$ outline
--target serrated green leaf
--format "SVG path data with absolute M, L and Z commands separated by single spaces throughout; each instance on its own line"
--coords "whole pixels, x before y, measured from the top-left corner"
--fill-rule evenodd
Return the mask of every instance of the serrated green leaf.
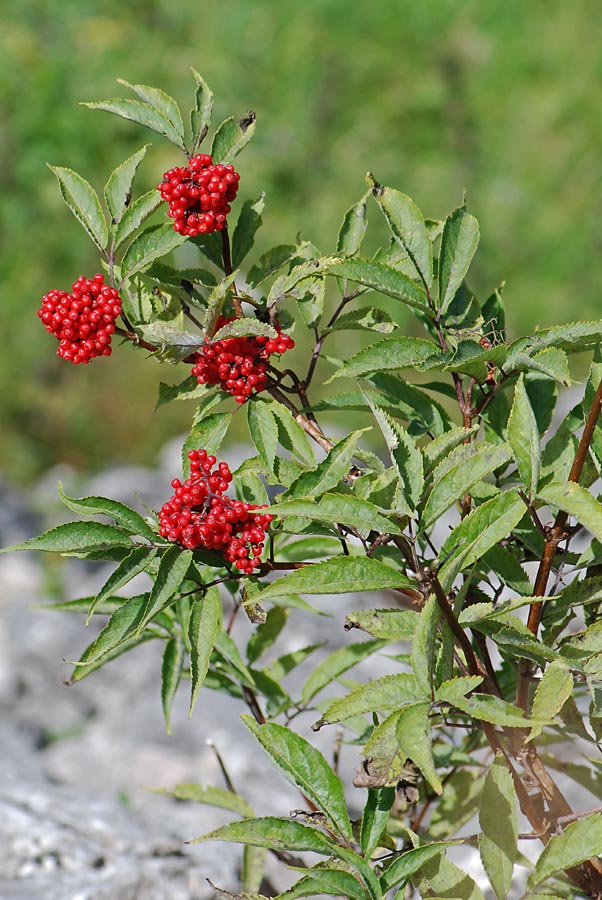
M 429 700 L 408 704 L 401 710 L 397 724 L 397 737 L 400 749 L 407 757 L 411 759 L 420 770 L 435 793 L 440 796 L 443 791 L 442 783 L 436 771 L 432 751 L 432 742 L 429 716 L 430 704 Z M 419 691 L 424 697 L 425 691 L 423 686 Z
M 479 848 L 482 862 L 498 900 L 505 900 L 511 887 L 514 867 L 517 856 L 519 827 L 518 818 L 518 807 L 513 779 L 502 755 L 498 754 L 489 769 L 483 785 L 479 814 L 479 821 L 483 833 L 479 836 Z
M 563 661 L 558 660 L 551 663 L 546 669 L 538 685 L 534 695 L 531 713 L 534 719 L 554 718 L 561 710 L 565 703 L 572 695 L 574 683 L 571 671 Z M 542 726 L 537 725 L 532 728 L 527 740 L 531 740 L 541 734 Z
M 377 847 L 389 821 L 392 806 L 395 799 L 395 789 L 391 787 L 373 788 L 368 790 L 368 795 L 361 818 L 360 833 L 360 843 L 362 851 L 366 859 L 370 860 Z
M 119 642 L 104 654 L 100 656 L 92 662 L 84 665 L 78 664 L 74 670 L 68 682 L 69 685 L 75 684 L 120 656 L 147 642 L 160 636 L 163 640 L 164 636 L 148 630 L 137 638 L 130 637 Z
M 319 831 L 295 821 L 270 816 L 241 821 L 229 824 L 188 842 L 193 843 L 212 841 L 225 841 L 264 847 L 285 851 L 309 851 L 328 856 L 336 852 L 336 845 Z
M 265 667 L 262 671 L 269 677 L 275 681 L 279 682 L 298 666 L 302 663 L 316 650 L 325 645 L 322 643 L 316 643 L 282 655 Z M 287 604 L 294 608 L 296 605 L 295 600 L 299 598 L 287 598 Z M 310 609 L 305 611 L 311 611 L 311 606 Z
M 214 588 L 204 592 L 202 599 L 193 602 L 190 618 L 188 634 L 190 644 L 191 696 L 189 710 L 189 717 L 191 717 L 203 682 L 208 671 L 210 659 L 217 636 L 222 613 L 219 592 Z
M 260 726 L 248 715 L 243 715 L 243 721 L 288 781 L 299 789 L 326 817 L 335 831 L 344 838 L 351 839 L 352 829 L 345 801 L 342 783 L 320 752 L 302 737 L 289 729 L 275 723 L 266 723 Z
M 72 681 L 80 680 L 86 673 L 85 667 L 99 660 L 132 637 L 141 619 L 142 613 L 148 601 L 149 593 L 144 593 L 128 599 L 116 610 L 102 630 L 81 656 L 72 676 Z
M 529 496 L 535 496 L 538 486 L 541 464 L 541 455 L 540 440 L 537 422 L 526 391 L 522 374 L 516 383 L 514 401 L 508 422 L 508 439 L 521 477 L 528 489 Z
M 426 530 L 473 486 L 496 469 L 508 462 L 510 455 L 509 449 L 505 444 L 495 445 L 482 443 L 472 450 L 471 445 L 460 448 L 463 452 L 458 454 L 455 464 L 435 483 L 426 503 L 420 522 L 420 531 Z M 433 475 L 437 479 L 437 469 Z
M 106 111 L 128 120 L 133 121 L 150 129 L 162 135 L 186 153 L 186 149 L 179 128 L 175 126 L 165 114 L 148 103 L 137 100 L 125 99 L 111 99 L 104 101 L 85 102 L 80 104 L 89 108 Z
M 233 116 L 225 120 L 218 126 L 214 137 L 211 150 L 213 164 L 229 164 L 251 139 L 255 129 L 255 116 L 253 112 L 246 117 L 237 121 Z
M 247 660 L 249 664 L 255 663 L 274 643 L 286 624 L 288 617 L 288 611 L 280 607 L 273 607 L 267 614 L 264 622 L 258 626 L 249 639 L 247 646 Z
M 178 783 L 172 790 L 162 789 L 152 789 L 154 793 L 184 801 L 195 802 L 233 812 L 244 818 L 252 818 L 255 814 L 253 808 L 239 795 L 231 791 L 197 783 Z
M 602 853 L 602 813 L 597 812 L 567 826 L 562 834 L 553 835 L 537 860 L 535 867 L 535 871 L 530 874 L 527 883 L 527 890 L 530 891 L 556 873 L 571 868 L 588 859 L 598 856 Z
M 128 278 L 141 271 L 153 261 L 164 256 L 183 244 L 186 238 L 174 231 L 171 224 L 159 224 L 148 228 L 132 241 L 125 252 L 121 265 L 122 280 Z
M 192 67 L 190 67 L 196 82 L 195 99 L 195 105 L 190 114 L 192 141 L 192 154 L 195 154 L 210 124 L 213 110 L 213 93 L 201 75 Z
M 506 727 L 517 728 L 524 728 L 532 724 L 517 707 L 492 695 L 475 693 L 468 697 L 454 697 L 453 706 L 475 719 Z
M 75 171 L 67 168 L 49 165 L 50 169 L 56 176 L 63 199 L 76 218 L 84 228 L 100 251 L 104 251 L 108 242 L 108 231 L 106 222 L 97 193 L 89 183 Z
M 324 688 L 331 684 L 342 674 L 387 645 L 388 641 L 384 640 L 365 641 L 340 648 L 332 653 L 314 668 L 303 686 L 301 697 L 302 703 L 306 705 Z
M 114 226 L 118 224 L 130 203 L 132 183 L 138 166 L 144 157 L 149 145 L 145 145 L 116 168 L 111 174 L 104 188 L 104 197 L 111 216 Z
M 410 664 L 417 682 L 424 696 L 428 696 L 433 690 L 433 678 L 435 658 L 435 643 L 438 625 L 441 615 L 439 607 L 434 596 L 431 596 L 426 603 L 419 614 L 411 645 Z
M 359 377 L 381 372 L 387 370 L 396 370 L 419 367 L 420 363 L 436 354 L 438 350 L 435 344 L 430 341 L 421 338 L 403 337 L 388 337 L 364 348 L 343 364 L 326 383 L 340 377 Z
M 475 881 L 468 874 L 440 854 L 425 862 L 412 881 L 423 898 L 456 898 L 456 900 L 485 900 L 483 893 Z
M 136 575 L 145 570 L 154 559 L 157 553 L 156 549 L 145 547 L 135 547 L 111 574 L 100 590 L 90 603 L 87 615 L 86 623 L 87 625 L 91 617 L 103 604 L 110 597 L 117 591 L 132 580 Z
M 365 684 L 349 694 L 332 702 L 328 707 L 319 721 L 312 727 L 315 731 L 327 724 L 333 724 L 350 718 L 379 710 L 383 711 L 394 710 L 424 698 L 424 692 L 419 686 L 414 676 L 408 673 L 400 673 L 379 678 Z
M 181 679 L 184 661 L 184 647 L 180 640 L 171 637 L 166 643 L 163 656 L 162 665 L 161 688 L 162 705 L 165 721 L 167 734 L 171 735 L 171 711 L 175 695 Z
M 256 847 L 247 844 L 243 851 L 243 860 L 241 872 L 241 879 L 243 891 L 257 893 L 259 890 L 264 879 L 268 852 L 266 848 Z
M 284 244 L 286 245 L 278 245 L 265 252 L 259 259 L 257 263 L 250 268 L 246 279 L 249 285 L 256 287 L 278 271 L 282 266 L 291 261 L 296 254 L 297 250 L 295 245 Z
M 352 256 L 358 252 L 367 228 L 367 199 L 369 191 L 363 197 L 346 212 L 338 234 L 336 251 L 337 255 Z
M 437 689 L 435 693 L 435 698 L 437 702 L 447 702 L 454 704 L 457 698 L 461 699 L 471 692 L 482 683 L 483 679 L 481 676 L 462 676 L 453 678 L 442 683 Z
M 396 788 L 400 781 L 404 779 L 408 772 L 407 757 L 400 749 L 396 732 L 400 711 L 399 710 L 386 717 L 374 730 L 362 749 L 363 762 L 354 779 L 354 786 L 364 788 L 372 789 L 392 787 Z
M 368 402 L 384 437 L 389 451 L 392 463 L 398 474 L 402 484 L 403 495 L 409 510 L 415 510 L 421 496 L 424 485 L 423 460 L 422 455 L 414 443 L 411 437 L 399 423 L 393 420 L 367 397 Z
M 288 890 L 278 894 L 274 900 L 294 900 L 301 897 L 310 897 L 322 895 L 333 895 L 348 898 L 352 900 L 366 900 L 366 889 L 351 873 L 337 869 L 328 869 L 313 867 L 310 874 L 305 875 Z
M 229 293 L 230 288 L 238 274 L 238 270 L 236 270 L 227 276 L 213 288 L 208 298 L 206 311 L 202 321 L 203 329 L 205 333 L 208 337 L 212 337 L 214 333 L 216 323 Z
M 385 871 L 381 877 L 380 882 L 383 894 L 399 884 L 402 889 L 415 873 L 427 862 L 435 857 L 442 855 L 448 847 L 463 843 L 459 840 L 453 841 L 434 842 L 402 852 Z
M 402 247 L 413 267 L 418 278 L 422 281 L 426 288 L 430 289 L 432 282 L 432 246 L 422 214 L 410 197 L 394 189 L 381 186 L 373 182 L 372 193 L 378 203 L 395 238 Z
M 232 420 L 232 413 L 213 413 L 203 418 L 198 424 L 194 426 L 189 436 L 185 441 L 182 452 L 183 464 L 186 471 L 189 467 L 189 461 L 187 455 L 190 450 L 205 448 L 209 454 L 215 454 L 220 447 Z
M 347 614 L 345 621 L 345 629 L 357 628 L 368 633 L 374 637 L 388 641 L 411 640 L 418 621 L 419 613 L 411 610 L 383 609 L 364 609 Z
M 575 518 L 598 540 L 602 540 L 602 505 L 587 489 L 576 483 L 569 482 L 564 484 L 550 484 L 541 489 L 538 493 L 538 498 L 549 504 L 562 510 Z
M 137 624 L 136 636 L 138 636 L 150 621 L 167 606 L 178 589 L 186 575 L 192 559 L 192 551 L 174 545 L 163 553 L 148 600 L 141 612 L 140 620 Z
M 392 267 L 370 260 L 355 258 L 345 259 L 334 259 L 331 263 L 326 263 L 323 270 L 328 274 L 346 278 L 354 282 L 403 302 L 411 308 L 430 314 L 426 293 L 410 278 Z
M 317 504 L 313 499 L 297 499 L 275 504 L 266 510 L 277 518 L 285 518 L 291 516 L 305 518 L 315 521 L 321 521 L 333 527 L 337 524 L 367 532 L 373 530 L 381 533 L 402 534 L 401 530 L 397 524 L 384 517 L 376 506 L 355 496 L 330 493 L 325 493 Z
M 57 485 L 58 493 L 62 503 L 75 513 L 87 516 L 102 514 L 112 518 L 116 525 L 126 529 L 131 535 L 138 535 L 152 542 L 157 540 L 157 534 L 139 513 L 119 501 L 97 496 L 91 496 L 77 499 L 69 497 L 64 493 L 60 480 Z
M 278 445 L 278 428 L 277 423 L 268 403 L 258 400 L 247 403 L 247 422 L 251 437 L 268 471 L 272 473 Z
M 441 246 L 439 262 L 439 297 L 438 306 L 441 315 L 446 312 L 465 277 L 477 248 L 479 240 L 479 228 L 477 220 L 462 206 L 456 209 L 446 220 L 441 240 Z
M 279 403 L 273 402 L 271 409 L 279 424 L 279 441 L 282 446 L 298 457 L 305 466 L 315 468 L 315 455 L 307 435 L 288 410 L 287 410 Z
M 386 334 L 390 333 L 398 327 L 388 312 L 377 307 L 362 307 L 339 316 L 334 324 L 329 330 L 334 331 L 362 330 L 373 331 Z
M 159 394 L 157 402 L 157 408 L 174 400 L 182 400 L 199 399 L 209 395 L 217 402 L 221 401 L 219 394 L 211 390 L 211 386 L 199 384 L 195 376 L 191 375 L 181 382 L 175 385 L 171 385 L 161 382 L 159 386 Z
M 393 589 L 414 586 L 414 582 L 398 571 L 374 559 L 357 556 L 345 556 L 326 560 L 302 567 L 269 584 L 252 598 L 262 603 L 269 598 L 293 594 L 331 594 L 348 593 L 356 591 L 372 591 Z
M 453 426 L 447 413 L 439 403 L 433 400 L 422 390 L 410 384 L 399 376 L 383 372 L 369 376 L 370 381 L 391 405 L 389 413 L 398 417 L 406 418 L 410 424 L 410 431 L 414 437 L 417 432 L 416 426 L 419 422 L 422 426 L 421 431 L 427 431 L 432 435 L 441 435 Z
M 117 78 L 117 82 L 133 90 L 142 101 L 148 104 L 155 109 L 170 122 L 174 129 L 179 135 L 181 142 L 180 146 L 185 150 L 184 139 L 184 128 L 181 113 L 178 105 L 174 99 L 162 90 L 151 86 L 140 84 L 132 84 L 121 78 Z
M 234 268 L 238 268 L 253 246 L 256 232 L 263 225 L 261 216 L 265 203 L 265 194 L 263 193 L 255 200 L 247 200 L 243 203 L 232 239 L 232 264 Z
M 500 344 L 484 351 L 476 339 L 465 339 L 460 341 L 449 361 L 444 366 L 445 371 L 457 372 L 470 375 L 480 382 L 484 382 L 489 373 L 489 365 L 504 366 L 507 354 L 507 346 Z
M 478 425 L 474 425 L 470 428 L 458 427 L 451 429 L 436 437 L 422 448 L 425 459 L 425 469 L 428 474 L 458 446 L 468 442 L 476 433 L 478 429 Z
M 120 547 L 131 548 L 132 544 L 131 539 L 121 530 L 115 527 L 95 522 L 70 522 L 55 527 L 48 530 L 41 535 L 12 546 L 0 549 L 0 554 L 20 550 L 41 550 L 69 555 L 81 554 L 90 551 Z
M 526 506 L 517 494 L 511 490 L 497 495 L 475 508 L 451 531 L 440 550 L 439 557 L 442 562 L 439 577 L 445 589 L 449 589 L 460 568 L 465 570 L 510 534 L 526 513 Z
M 348 473 L 358 440 L 367 429 L 363 429 L 359 431 L 355 431 L 335 444 L 315 469 L 301 474 L 281 496 L 282 501 L 310 496 L 316 498 L 336 487 L 339 483 Z
M 143 223 L 158 207 L 162 201 L 161 197 L 156 188 L 149 191 L 138 198 L 126 208 L 121 217 L 115 232 L 115 249 L 119 248 L 123 242 L 135 232 Z

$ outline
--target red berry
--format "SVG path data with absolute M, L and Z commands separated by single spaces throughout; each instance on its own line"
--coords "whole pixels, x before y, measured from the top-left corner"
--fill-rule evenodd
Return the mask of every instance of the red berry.
M 58 355 L 75 364 L 86 363 L 98 356 L 107 356 L 111 354 L 110 340 L 115 329 L 113 324 L 121 311 L 122 302 L 117 290 L 104 283 L 104 275 L 96 274 L 92 280 L 81 276 L 72 284 L 72 295 L 64 291 L 52 290 L 44 296 L 38 314 L 48 332 L 54 334 L 59 342 Z
M 235 199 L 238 190 L 239 174 L 235 172 L 232 165 L 213 165 L 211 155 L 199 154 L 190 158 L 188 166 L 172 168 L 164 174 L 163 180 L 157 187 L 162 197 L 169 205 L 168 216 L 174 219 L 174 231 L 190 237 L 223 229 L 226 224 L 226 216 L 230 211 L 229 202 Z

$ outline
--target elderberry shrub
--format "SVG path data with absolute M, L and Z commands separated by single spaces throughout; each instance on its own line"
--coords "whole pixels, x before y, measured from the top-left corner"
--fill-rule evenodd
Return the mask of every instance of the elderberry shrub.
M 425 218 L 409 196 L 368 178 L 368 191 L 345 214 L 333 255 L 323 257 L 310 241 L 273 247 L 248 266 L 265 199 L 244 200 L 231 238 L 225 223 L 240 180 L 231 163 L 253 134 L 254 116 L 219 124 L 209 154 L 196 153 L 211 124 L 212 93 L 197 72 L 189 140 L 176 101 L 154 88 L 133 84 L 135 108 L 112 100 L 93 105 L 120 115 L 132 114 L 186 154 L 186 164 L 168 170 L 158 188 L 175 223 L 144 224 L 160 203 L 155 190 L 132 200 L 132 182 L 145 147 L 116 168 L 104 186 L 108 219 L 92 186 L 69 169 L 54 168 L 64 198 L 99 250 L 107 277 L 79 278 L 71 293 L 50 291 L 38 315 L 59 341 L 59 355 L 76 364 L 109 353 L 113 333 L 157 359 L 194 368 L 180 384 L 161 386 L 160 403 L 183 399 L 197 402 L 184 462 L 191 472 L 172 481 L 173 496 L 147 517 L 107 497 L 61 498 L 76 514 L 111 516 L 115 524 L 68 522 L 11 549 L 40 549 L 118 564 L 96 596 L 55 605 L 110 617 L 73 669 L 73 683 L 146 640 L 165 640 L 160 693 L 167 727 L 178 686 L 189 677 L 191 714 L 203 683 L 247 703 L 246 725 L 307 806 L 306 821 L 254 816 L 245 798 L 204 786 L 178 785 L 172 795 L 226 807 L 244 817 L 201 838 L 247 843 L 238 897 L 261 897 L 265 847 L 296 863 L 285 851 L 314 851 L 326 857 L 281 897 L 337 895 L 362 900 L 414 894 L 484 900 L 479 885 L 444 856 L 448 845 L 470 818 L 480 824 L 476 845 L 495 897 L 532 896 L 552 875 L 554 896 L 602 898 L 602 815 L 600 807 L 573 813 L 549 769 L 599 795 L 600 777 L 593 755 L 602 740 L 602 674 L 600 651 L 602 504 L 592 490 L 602 474 L 602 441 L 596 427 L 602 404 L 602 321 L 574 323 L 509 340 L 501 288 L 479 300 L 468 283 L 480 227 L 463 203 L 440 222 Z M 313 611 L 302 595 L 325 595 L 336 616 L 335 596 L 381 590 L 374 608 L 353 609 L 344 620 L 351 641 L 315 664 L 302 687 L 286 676 L 321 645 L 274 650 L 292 607 L 296 616 Z M 349 745 L 363 744 L 352 784 L 368 792 L 359 817 L 350 818 L 344 793 L 350 786 L 301 731 L 313 711 L 315 731 L 331 723 L 348 729 Z M 569 354 L 595 351 L 583 399 L 563 417 L 556 410 L 558 384 L 570 383 Z M 235 473 L 215 456 L 243 403 L 253 451 Z M 281 371 L 272 363 L 295 344 L 279 325 L 295 319 L 311 340 L 306 367 Z M 365 446 L 365 427 L 335 440 L 321 415 L 369 415 L 382 446 Z M 519 807 L 545 848 L 523 884 Z M 390 239 L 378 252 L 362 253 L 369 202 L 390 228 Z M 391 673 L 372 682 L 346 679 L 346 671 L 380 651 Z M 328 380 L 348 378 L 352 383 L 315 404 L 314 377 L 319 368 Z M 423 336 L 404 335 L 390 311 L 399 303 L 415 314 Z M 154 586 L 126 599 L 118 591 L 144 570 Z M 322 353 L 333 332 L 344 333 L 344 359 Z M 374 341 L 354 352 L 353 331 L 371 332 Z M 238 624 L 245 611 L 256 629 L 247 642 Z M 387 297 L 388 309 L 366 304 L 366 297 Z M 188 246 L 170 267 L 164 257 Z M 270 552 L 261 560 L 269 528 Z M 352 641 L 359 631 L 374 639 Z

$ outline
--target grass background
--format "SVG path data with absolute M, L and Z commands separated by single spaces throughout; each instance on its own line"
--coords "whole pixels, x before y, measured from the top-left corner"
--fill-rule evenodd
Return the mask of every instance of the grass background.
M 24 482 L 57 461 L 94 469 L 114 462 L 149 463 L 166 439 L 189 425 L 189 404 L 175 404 L 153 414 L 157 385 L 166 372 L 140 354 L 117 348 L 111 360 L 75 369 L 61 361 L 35 315 L 42 295 L 53 287 L 67 289 L 77 276 L 99 270 L 94 249 L 63 203 L 46 162 L 75 168 L 100 190 L 112 168 L 145 142 L 154 142 L 140 172 L 139 190 L 151 188 L 166 168 L 179 162 L 173 148 L 139 127 L 77 105 L 79 101 L 127 95 L 114 78 L 156 84 L 175 96 L 186 110 L 192 98 L 191 64 L 203 74 L 216 94 L 216 121 L 254 109 L 258 120 L 256 137 L 240 159 L 241 199 L 268 193 L 259 251 L 277 242 L 293 241 L 299 232 L 325 252 L 332 251 L 343 212 L 363 194 L 365 171 L 413 196 L 426 215 L 440 218 L 456 205 L 466 187 L 469 207 L 480 221 L 482 237 L 474 274 L 477 291 L 486 292 L 504 280 L 512 332 L 599 315 L 602 120 L 599 114 L 601 5 L 595 0 L 574 3 L 509 0 L 378 0 L 372 5 L 334 0 L 204 0 L 28 0 L 5 15 L 0 35 L 1 188 L 0 317 L 4 348 L 0 358 L 0 472 Z

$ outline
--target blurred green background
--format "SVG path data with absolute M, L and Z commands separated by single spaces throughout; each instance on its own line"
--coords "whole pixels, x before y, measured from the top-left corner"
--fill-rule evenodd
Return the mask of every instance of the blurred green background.
M 325 252 L 333 249 L 343 212 L 363 194 L 365 171 L 413 196 L 426 215 L 441 217 L 456 205 L 467 188 L 469 209 L 480 219 L 482 237 L 476 265 L 476 287 L 485 293 L 504 279 L 512 332 L 599 315 L 602 118 L 599 112 L 602 6 L 597 0 L 567 4 L 558 0 L 431 0 L 378 0 L 371 4 L 329 0 L 128 0 L 27 0 L 4 15 L 0 38 L 0 108 L 2 120 L 1 285 L 0 323 L 4 340 L 0 363 L 0 470 L 24 482 L 57 461 L 95 469 L 117 461 L 149 463 L 166 439 L 187 428 L 191 412 L 189 404 L 173 404 L 154 414 L 157 382 L 179 377 L 126 348 L 117 348 L 111 360 L 74 369 L 55 356 L 56 343 L 44 333 L 36 314 L 42 294 L 53 288 L 68 289 L 77 275 L 98 271 L 96 252 L 63 203 L 46 162 L 75 168 L 100 190 L 112 168 L 145 142 L 154 142 L 141 169 L 139 190 L 151 188 L 168 166 L 180 163 L 175 150 L 141 127 L 77 105 L 79 101 L 127 95 L 114 78 L 160 85 L 189 109 L 193 86 L 189 64 L 202 73 L 216 93 L 216 120 L 253 109 L 258 119 L 256 137 L 240 159 L 241 199 L 268 192 L 260 250 L 276 242 L 293 241 L 299 231 Z

